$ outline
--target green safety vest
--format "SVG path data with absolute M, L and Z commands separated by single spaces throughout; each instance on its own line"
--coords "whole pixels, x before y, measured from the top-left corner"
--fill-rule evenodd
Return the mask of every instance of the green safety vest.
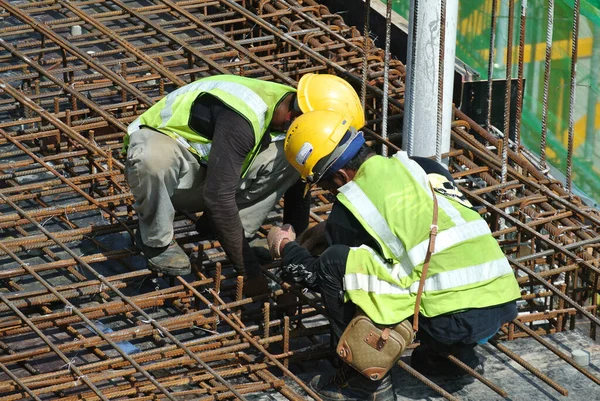
M 255 146 L 245 159 L 242 170 L 243 176 L 260 149 L 261 141 L 271 122 L 274 111 L 287 94 L 296 91 L 294 88 L 281 84 L 232 75 L 218 75 L 200 79 L 177 89 L 166 96 L 141 115 L 128 126 L 127 133 L 124 140 L 124 150 L 128 146 L 129 136 L 142 127 L 146 126 L 159 131 L 173 138 L 202 160 L 207 161 L 210 152 L 211 140 L 190 128 L 189 123 L 193 103 L 200 96 L 209 94 L 217 98 L 248 121 L 252 128 L 255 138 Z
M 381 252 L 364 245 L 350 250 L 344 277 L 345 298 L 359 306 L 375 323 L 392 324 L 400 322 L 413 314 L 421 274 L 427 251 L 433 215 L 433 200 L 426 173 L 402 151 L 391 157 L 372 156 L 361 166 L 353 180 L 339 189 L 338 200 L 353 214 L 381 248 Z M 431 317 L 472 308 L 482 308 L 501 304 L 520 298 L 520 291 L 512 269 L 486 223 L 477 212 L 446 196 L 438 195 L 438 232 L 421 300 L 420 311 L 424 316 Z

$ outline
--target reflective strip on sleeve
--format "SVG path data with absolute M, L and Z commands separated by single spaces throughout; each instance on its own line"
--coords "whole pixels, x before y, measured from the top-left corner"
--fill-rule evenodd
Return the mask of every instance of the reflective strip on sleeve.
M 486 222 L 482 219 L 478 219 L 464 224 L 460 226 L 455 226 L 438 233 L 436 239 L 434 253 L 443 251 L 457 244 L 483 235 L 490 234 L 490 230 Z M 427 238 L 409 250 L 408 253 L 410 259 L 413 265 L 416 266 L 423 263 L 425 259 L 429 244 L 429 238 Z
M 182 87 L 167 95 L 164 107 L 160 113 L 162 123 L 159 128 L 164 128 L 167 124 L 173 114 L 172 108 L 175 101 L 179 96 L 192 91 L 209 91 L 214 89 L 218 89 L 225 92 L 229 95 L 237 98 L 248 105 L 254 112 L 259 123 L 260 132 L 264 132 L 265 119 L 268 107 L 261 97 L 252 90 L 241 84 L 233 82 L 214 80 L 216 81 L 197 81 Z
M 352 204 L 370 228 L 374 230 L 375 232 L 392 252 L 397 260 L 402 260 L 406 253 L 404 246 L 397 236 L 393 233 L 384 218 L 361 188 L 353 181 L 351 181 L 339 188 L 339 192 L 343 194 Z

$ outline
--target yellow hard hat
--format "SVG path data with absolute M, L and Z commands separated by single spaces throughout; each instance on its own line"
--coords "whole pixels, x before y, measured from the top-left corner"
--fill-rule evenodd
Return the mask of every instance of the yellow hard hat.
M 302 76 L 298 83 L 297 98 L 298 106 L 303 113 L 316 110 L 332 110 L 352 118 L 352 125 L 355 129 L 359 129 L 363 127 L 365 123 L 364 112 L 358 95 L 352 86 L 345 80 L 337 76 L 329 74 L 317 74 L 309 73 Z
M 315 110 L 303 114 L 294 120 L 287 132 L 284 144 L 284 150 L 287 161 L 301 174 L 301 178 L 310 183 L 316 183 L 350 147 L 355 154 L 364 141 L 363 134 L 352 127 L 352 118 L 332 110 Z

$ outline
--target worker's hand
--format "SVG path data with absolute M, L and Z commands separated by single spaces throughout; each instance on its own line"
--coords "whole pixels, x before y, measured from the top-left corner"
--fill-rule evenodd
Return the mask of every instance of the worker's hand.
M 322 253 L 326 249 L 328 245 L 326 234 L 326 222 L 322 221 L 316 225 L 304 231 L 298 238 L 297 242 L 302 246 L 308 250 L 313 255 Z
M 253 297 L 259 295 L 265 294 L 269 292 L 269 289 L 267 280 L 262 273 L 257 275 L 250 278 L 246 278 L 244 282 L 243 291 L 244 295 L 248 297 Z
M 283 240 L 286 239 L 290 241 L 294 241 L 296 239 L 296 235 L 291 225 L 287 224 L 280 227 L 278 226 L 273 227 L 269 232 L 267 238 L 267 242 L 272 258 L 281 258 L 281 245 Z

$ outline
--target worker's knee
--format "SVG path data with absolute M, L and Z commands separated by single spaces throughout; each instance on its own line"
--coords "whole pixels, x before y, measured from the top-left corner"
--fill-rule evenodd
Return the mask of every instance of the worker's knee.
M 127 155 L 127 168 L 130 170 L 136 170 L 137 174 L 148 176 L 162 176 L 170 169 L 177 168 L 181 151 L 176 141 L 165 135 L 152 131 L 149 134 L 146 130 L 142 130 L 138 133 L 143 134 L 131 142 Z

